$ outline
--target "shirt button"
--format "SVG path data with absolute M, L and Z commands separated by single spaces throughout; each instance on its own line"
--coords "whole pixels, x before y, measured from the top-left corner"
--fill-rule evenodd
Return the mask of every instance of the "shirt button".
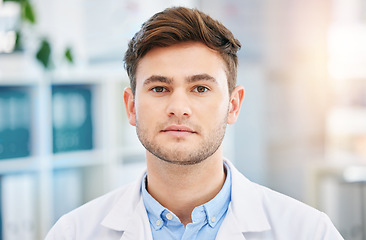
M 173 215 L 171 213 L 167 213 L 166 216 L 168 220 L 172 220 L 173 219 Z
M 160 226 L 161 224 L 161 220 L 157 220 L 156 223 L 157 226 Z
M 216 220 L 215 216 L 211 217 L 211 222 L 215 222 Z

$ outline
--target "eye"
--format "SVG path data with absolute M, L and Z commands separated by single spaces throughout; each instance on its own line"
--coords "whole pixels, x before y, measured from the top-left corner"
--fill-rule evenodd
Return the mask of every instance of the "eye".
M 193 91 L 199 93 L 203 93 L 209 90 L 207 87 L 203 86 L 199 86 L 195 87 Z
M 157 93 L 160 93 L 168 91 L 167 90 L 167 89 L 161 86 L 156 86 L 158 87 L 153 87 L 151 90 Z

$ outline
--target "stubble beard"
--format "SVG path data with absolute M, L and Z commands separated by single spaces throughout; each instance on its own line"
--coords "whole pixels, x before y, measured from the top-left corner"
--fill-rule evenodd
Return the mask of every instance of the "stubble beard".
M 177 165 L 193 165 L 198 164 L 202 162 L 206 159 L 213 155 L 218 149 L 221 145 L 225 134 L 227 123 L 228 113 L 226 113 L 225 117 L 220 121 L 216 127 L 205 136 L 200 143 L 195 146 L 191 143 L 190 149 L 181 149 L 181 141 L 189 141 L 187 140 L 176 140 L 175 147 L 168 148 L 170 147 L 160 145 L 157 141 L 155 141 L 148 135 L 148 131 L 136 121 L 136 130 L 138 137 L 140 141 L 147 151 L 148 151 L 159 159 L 165 162 Z M 197 126 L 193 126 L 195 131 L 198 132 L 195 134 L 202 134 L 201 128 Z M 162 129 L 162 126 L 166 126 L 167 124 L 160 126 L 156 129 Z M 181 124 L 186 124 L 184 123 L 178 123 Z

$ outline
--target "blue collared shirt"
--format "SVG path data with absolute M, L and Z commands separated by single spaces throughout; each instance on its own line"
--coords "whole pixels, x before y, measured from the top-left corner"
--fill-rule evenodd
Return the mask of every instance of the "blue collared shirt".
M 226 215 L 231 198 L 231 174 L 230 169 L 224 162 L 227 174 L 225 182 L 221 190 L 213 199 L 206 203 L 193 209 L 191 216 L 192 218 L 192 223 L 190 223 L 185 227 L 174 213 L 165 208 L 148 193 L 145 186 L 146 176 L 143 178 L 142 185 L 142 195 L 144 203 L 150 223 L 153 239 L 164 240 L 183 240 L 206 239 L 215 239 L 218 231 Z

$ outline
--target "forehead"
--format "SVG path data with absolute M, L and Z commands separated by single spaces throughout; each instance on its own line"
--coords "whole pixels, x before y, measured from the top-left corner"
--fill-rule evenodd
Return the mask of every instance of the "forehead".
M 176 44 L 168 47 L 156 47 L 149 51 L 139 62 L 136 71 L 136 84 L 139 85 L 139 82 L 143 81 L 153 75 L 164 76 L 173 79 L 192 76 L 192 75 L 207 74 L 216 78 L 214 79 L 227 81 L 226 72 L 226 66 L 220 54 L 216 51 L 199 42 L 188 42 Z

